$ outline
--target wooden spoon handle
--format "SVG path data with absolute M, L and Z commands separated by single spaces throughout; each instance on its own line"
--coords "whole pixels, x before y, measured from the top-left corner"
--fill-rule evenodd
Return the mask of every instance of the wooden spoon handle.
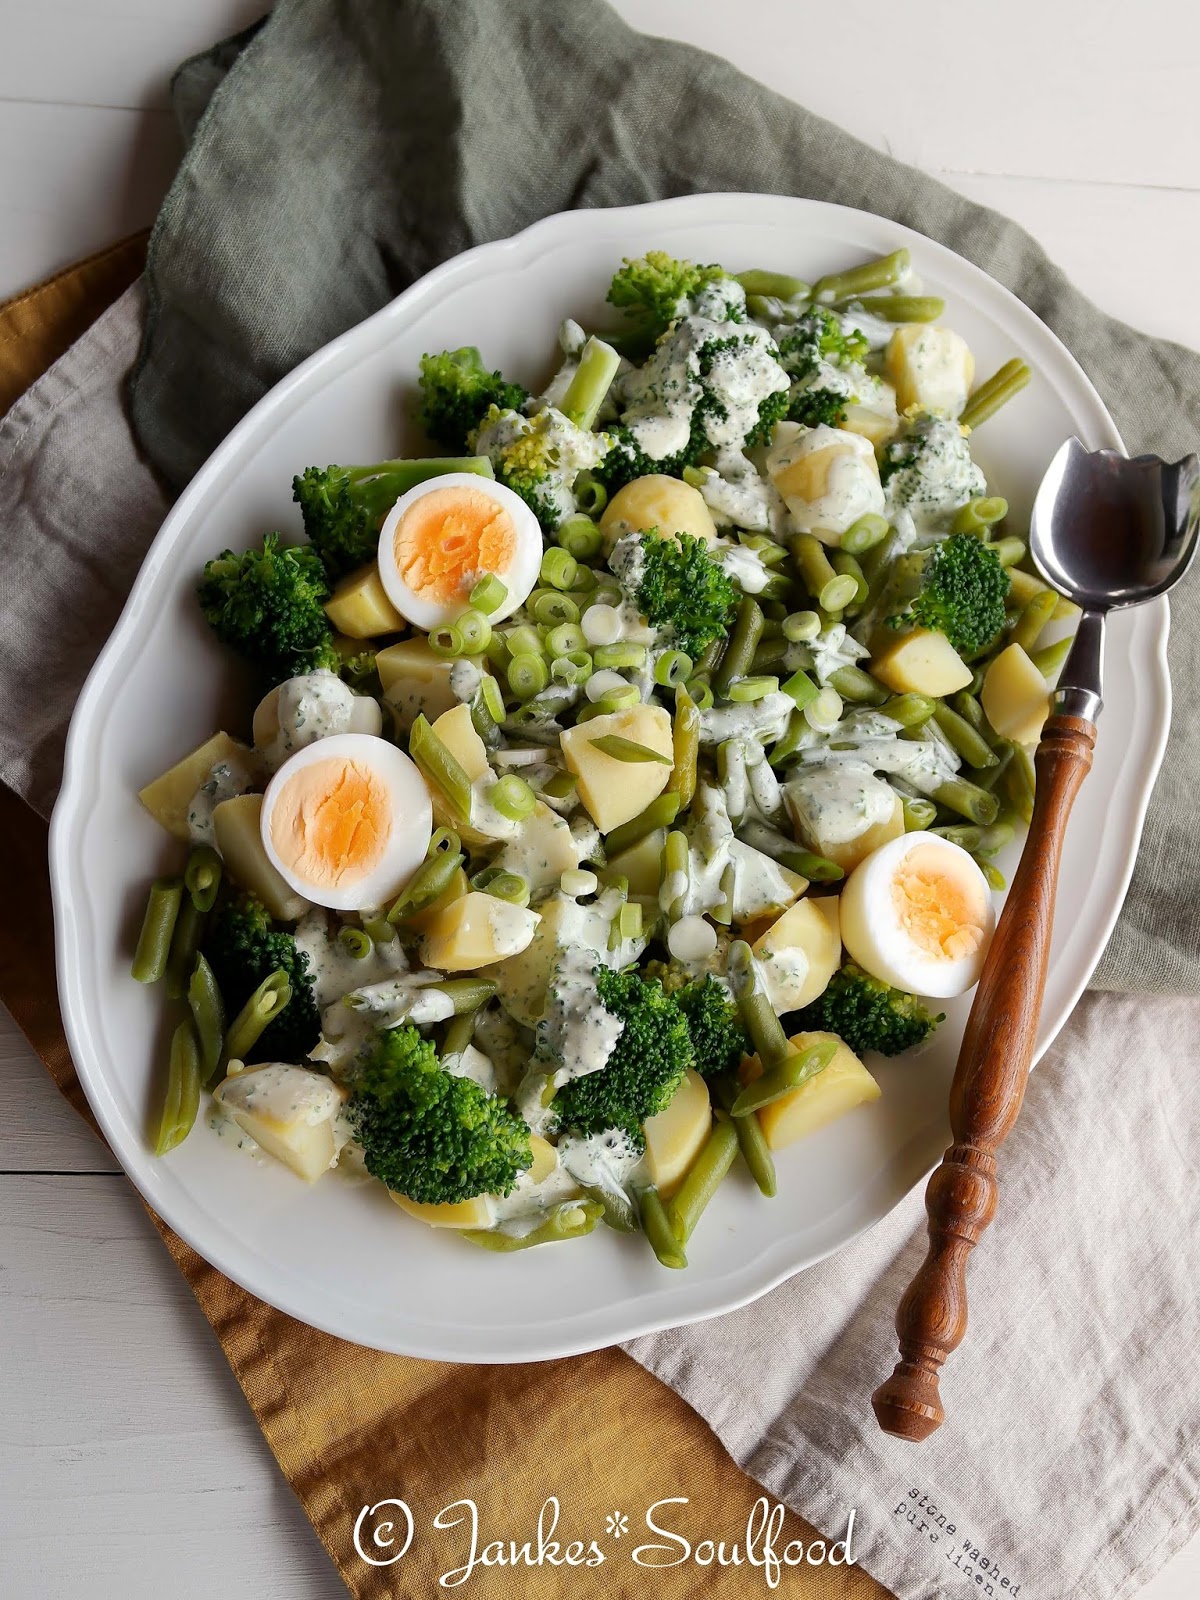
M 967 1327 L 966 1266 L 970 1252 L 994 1215 L 997 1199 L 995 1152 L 1013 1126 L 1020 1109 L 1035 1044 L 1045 983 L 1061 849 L 1071 806 L 1092 761 L 1096 728 L 1083 718 L 1059 714 L 1047 721 L 1036 756 L 1036 800 L 1027 840 L 989 951 L 965 1030 L 951 1092 L 950 1121 L 955 1141 L 930 1179 L 926 1193 L 929 1239 L 927 1256 L 900 1303 L 896 1318 L 901 1359 L 871 1401 L 883 1431 L 915 1442 L 924 1439 L 944 1421 L 938 1386 L 938 1369 L 963 1338 Z

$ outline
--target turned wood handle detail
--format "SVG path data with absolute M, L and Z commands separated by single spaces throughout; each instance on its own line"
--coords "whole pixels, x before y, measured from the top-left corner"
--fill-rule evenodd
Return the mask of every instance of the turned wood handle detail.
M 938 1383 L 939 1368 L 964 1337 L 967 1325 L 966 1270 L 969 1254 L 994 1215 L 997 1201 L 996 1151 L 1014 1125 L 1022 1103 L 1042 1006 L 1062 845 L 1072 804 L 1092 761 L 1096 728 L 1085 719 L 1059 714 L 1047 721 L 1035 759 L 1037 779 L 1033 816 L 1021 859 L 996 929 L 965 1030 L 951 1091 L 950 1118 L 954 1141 L 930 1179 L 926 1193 L 929 1239 L 928 1254 L 902 1299 L 896 1317 L 901 1360 L 871 1400 L 883 1431 L 915 1442 L 925 1438 L 943 1422 Z

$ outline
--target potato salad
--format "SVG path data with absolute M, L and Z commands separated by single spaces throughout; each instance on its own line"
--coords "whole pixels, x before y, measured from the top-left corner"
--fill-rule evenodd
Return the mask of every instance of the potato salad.
M 494 369 L 473 346 L 422 357 L 414 401 L 428 452 L 372 464 L 307 466 L 292 483 L 305 535 L 269 531 L 254 548 L 222 552 L 198 573 L 197 605 L 216 637 L 258 680 L 257 703 L 142 789 L 140 798 L 180 850 L 177 872 L 151 885 L 132 976 L 161 986 L 177 1017 L 160 1089 L 156 1149 L 165 1157 L 198 1123 L 310 1183 L 367 1174 L 409 1219 L 495 1252 L 572 1239 L 604 1226 L 642 1238 L 663 1266 L 681 1268 L 705 1208 L 725 1178 L 776 1195 L 775 1153 L 879 1098 L 878 1058 L 919 1051 L 943 1019 L 938 1005 L 978 981 L 1004 882 L 993 860 L 1031 815 L 1036 743 L 1074 609 L 1025 567 L 1026 544 L 971 452 L 975 432 L 1031 375 L 1018 360 L 977 384 L 973 355 L 900 251 L 809 283 L 772 270 L 729 271 L 652 252 L 621 264 L 592 327 L 566 321 L 536 390 Z

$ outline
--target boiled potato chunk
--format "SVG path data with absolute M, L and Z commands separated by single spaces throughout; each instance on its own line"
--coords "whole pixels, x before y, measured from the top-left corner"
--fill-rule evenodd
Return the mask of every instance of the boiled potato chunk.
M 1020 644 L 1012 642 L 987 668 L 980 694 L 981 703 L 988 721 L 997 734 L 1021 744 L 1032 744 L 1038 740 L 1050 709 L 1050 692 L 1044 676 Z
M 493 1198 L 485 1194 L 455 1203 L 418 1203 L 394 1191 L 389 1191 L 390 1199 L 408 1215 L 433 1227 L 452 1229 L 490 1229 L 495 1220 Z
M 1020 569 L 1009 569 L 1010 586 L 1005 606 L 1011 611 L 1022 611 L 1031 599 L 1047 590 L 1049 586 L 1038 577 Z M 1078 615 L 1079 607 L 1061 594 L 1050 620 L 1065 620 Z
M 562 873 L 578 867 L 580 858 L 580 847 L 567 822 L 543 802 L 539 802 L 532 813 L 524 820 L 517 835 L 506 843 L 493 863 L 500 868 L 518 874 L 528 882 L 533 896 L 557 887 Z
M 432 724 L 432 729 L 461 766 L 472 784 L 490 772 L 486 749 L 471 720 L 469 705 L 457 702 L 452 709 L 440 714 Z M 493 836 L 478 827 L 461 823 L 446 803 L 439 790 L 431 786 L 431 796 L 435 820 L 439 825 L 453 828 L 466 844 L 485 846 L 493 842 Z
M 824 991 L 842 961 L 838 901 L 836 895 L 815 899 L 801 899 L 790 907 L 752 945 L 753 952 L 758 961 L 767 995 L 777 1014 L 797 1010 L 815 1001 Z
M 262 1148 L 311 1184 L 333 1165 L 336 1157 L 335 1120 L 347 1092 L 327 1077 L 309 1069 L 282 1063 L 272 1063 L 246 1070 L 224 1080 L 214 1091 L 214 1100 Z
M 511 1018 L 527 1026 L 533 1027 L 542 1015 L 548 985 L 561 952 L 571 945 L 578 944 L 597 950 L 607 948 L 609 924 L 604 915 L 588 907 L 580 907 L 571 897 L 560 894 L 546 899 L 540 906 L 541 919 L 528 946 L 519 953 L 491 967 L 487 976 L 496 983 L 498 998 Z
M 699 490 L 680 480 L 662 474 L 651 474 L 634 480 L 621 489 L 608 504 L 600 520 L 606 554 L 621 537 L 632 532 L 654 531 L 664 537 L 673 537 L 682 532 L 704 540 L 709 545 L 717 544 L 718 534 L 710 511 Z
M 407 630 L 407 622 L 390 602 L 382 585 L 377 562 L 373 561 L 348 574 L 337 584 L 324 608 L 333 628 L 352 639 L 366 639 Z
M 636 898 L 656 898 L 660 889 L 662 851 L 665 843 L 666 829 L 655 829 L 638 843 L 608 860 L 607 873 L 625 877 L 628 881 L 630 896 Z
M 665 788 L 670 777 L 673 746 L 671 716 L 663 707 L 642 704 L 596 718 L 562 732 L 561 745 L 566 766 L 577 777 L 579 798 L 603 834 L 639 815 Z M 622 761 L 595 748 L 592 740 L 612 734 L 653 749 L 664 761 Z
M 964 339 L 953 330 L 935 325 L 914 323 L 899 326 L 891 336 L 884 358 L 885 373 L 895 387 L 897 407 L 902 411 L 914 409 L 956 419 L 964 408 L 974 376 L 974 358 Z
M 839 427 L 844 431 L 860 435 L 876 447 L 888 441 L 898 432 L 899 428 L 895 394 L 890 385 L 881 382 L 868 403 L 853 402 L 847 405 Z
M 297 921 L 310 907 L 310 902 L 295 892 L 286 882 L 268 858 L 261 838 L 261 816 L 263 795 L 247 794 L 223 801 L 213 810 L 213 823 L 217 848 L 232 879 L 257 897 L 274 919 L 287 922 Z
M 935 697 L 944 697 L 968 686 L 972 679 L 972 672 L 943 634 L 934 630 L 918 628 L 897 635 L 871 656 L 871 671 L 878 680 L 897 694 L 911 692 Z
M 730 855 L 737 867 L 734 892 L 733 920 L 740 926 L 779 912 L 799 898 L 809 886 L 807 879 L 739 840 L 730 842 Z
M 872 442 L 858 433 L 822 425 L 810 429 L 791 422 L 777 424 L 766 463 L 768 474 L 784 500 L 797 530 L 811 532 L 828 545 L 837 545 L 841 535 L 864 514 L 884 512 L 884 495 Z
M 651 1180 L 665 1199 L 677 1189 L 708 1138 L 713 1123 L 708 1086 L 699 1074 L 689 1069 L 681 1085 L 667 1106 L 644 1124 L 646 1144 L 645 1161 Z
M 459 703 L 451 687 L 452 661 L 435 654 L 423 636 L 402 640 L 377 652 L 376 665 L 387 704 L 391 707 L 402 730 L 407 731 L 419 713 L 423 713 L 431 722 Z
M 478 891 L 471 891 L 454 900 L 430 920 L 423 942 L 423 958 L 427 966 L 445 971 L 473 970 L 518 954 L 529 947 L 540 919 L 538 913 Z
M 894 795 L 891 816 L 869 827 L 854 839 L 841 842 L 830 841 L 814 836 L 812 842 L 812 849 L 842 868 L 847 875 L 865 858 L 883 845 L 900 836 L 905 831 L 903 805 L 899 795 Z
M 831 1033 L 816 1031 L 796 1034 L 789 1040 L 794 1049 L 803 1050 L 826 1040 L 836 1041 L 837 1050 L 829 1065 L 797 1089 L 759 1110 L 757 1114 L 769 1147 L 778 1150 L 815 1131 L 861 1104 L 879 1099 L 881 1091 L 876 1081 L 850 1049 Z
M 558 1155 L 554 1146 L 537 1134 L 531 1134 L 530 1139 L 533 1158 L 529 1173 L 530 1180 L 535 1184 L 543 1183 L 555 1170 L 558 1164 Z
M 139 799 L 166 830 L 182 842 L 189 843 L 188 813 L 193 797 L 209 778 L 214 766 L 222 764 L 244 767 L 254 763 L 255 757 L 252 751 L 223 732 L 218 732 L 203 744 L 139 791 Z

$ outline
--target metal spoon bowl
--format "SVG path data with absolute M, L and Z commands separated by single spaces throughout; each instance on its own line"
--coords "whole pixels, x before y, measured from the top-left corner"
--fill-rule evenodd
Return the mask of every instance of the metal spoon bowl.
M 1113 451 L 1089 452 L 1073 437 L 1056 453 L 1035 499 L 1029 548 L 1045 580 L 1082 607 L 1082 616 L 1036 752 L 1036 799 L 1022 857 L 991 945 L 967 1023 L 951 1092 L 950 1121 L 955 1141 L 928 1182 L 929 1254 L 901 1302 L 896 1318 L 901 1360 L 872 1398 L 881 1428 L 913 1442 L 927 1437 L 944 1420 L 938 1386 L 939 1368 L 967 1331 L 966 1262 L 997 1206 L 996 1151 L 1018 1116 L 1036 1040 L 1047 967 L 1061 848 L 1073 800 L 1090 767 L 1101 705 L 1104 625 L 1109 611 L 1146 602 L 1167 592 L 1183 577 L 1195 556 L 1200 525 L 1200 462 L 1194 454 L 1171 466 L 1155 457 L 1127 458 Z

